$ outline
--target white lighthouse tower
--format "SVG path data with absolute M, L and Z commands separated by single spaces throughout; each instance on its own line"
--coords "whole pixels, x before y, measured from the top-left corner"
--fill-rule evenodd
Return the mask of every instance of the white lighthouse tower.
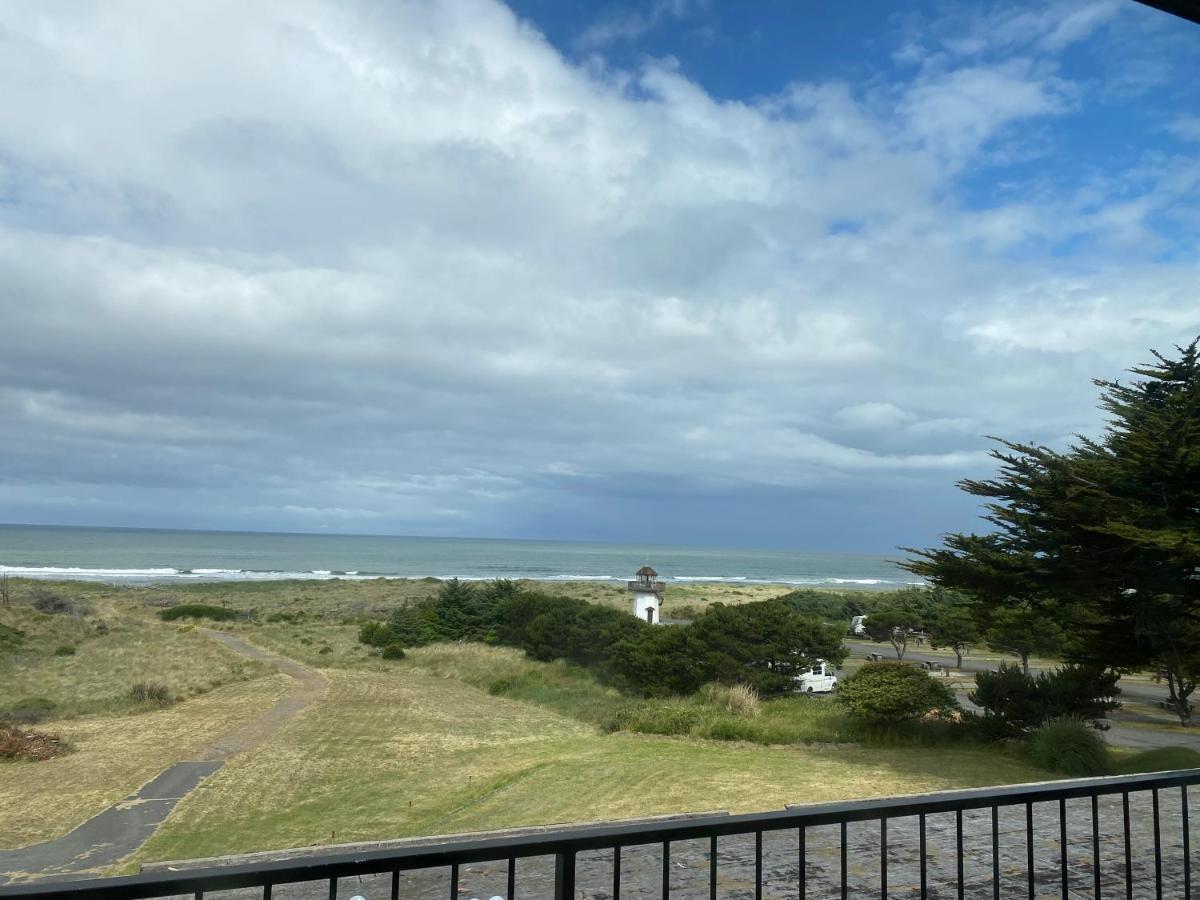
M 633 594 L 633 614 L 651 624 L 661 624 L 661 610 L 662 596 L 665 590 L 665 584 L 661 581 L 656 580 L 657 572 L 647 564 L 636 572 L 636 580 L 628 582 L 628 588 Z

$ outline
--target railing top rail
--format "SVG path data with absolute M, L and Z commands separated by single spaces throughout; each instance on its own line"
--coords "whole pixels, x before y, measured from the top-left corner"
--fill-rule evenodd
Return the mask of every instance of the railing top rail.
M 542 856 L 618 846 L 628 846 L 889 818 L 1135 792 L 1200 783 L 1200 768 L 1148 774 L 1070 780 L 810 805 L 760 813 L 698 817 L 679 820 L 589 825 L 516 836 L 488 837 L 431 845 L 317 855 L 311 857 L 68 882 L 38 882 L 0 887 L 0 897 L 40 897 L 69 896 L 99 900 L 127 900 L 309 881 L 357 875 L 438 867 L 464 863 Z

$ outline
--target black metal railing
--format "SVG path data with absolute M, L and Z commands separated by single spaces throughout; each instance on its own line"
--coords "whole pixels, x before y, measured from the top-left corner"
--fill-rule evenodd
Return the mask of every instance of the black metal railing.
M 721 894 L 762 898 L 765 889 L 794 896 L 999 898 L 1061 896 L 1191 898 L 1191 852 L 1188 787 L 1200 782 L 1200 769 L 1143 775 L 1086 779 L 795 807 L 764 813 L 589 826 L 392 849 L 58 883 L 31 883 L 0 888 L 0 896 L 103 898 L 110 900 L 188 895 L 199 899 L 214 892 L 251 890 L 270 900 L 274 887 L 304 883 L 320 883 L 321 896 L 339 897 L 339 881 L 376 875 L 374 893 L 357 888 L 342 894 L 363 893 L 367 898 L 428 896 L 429 887 L 408 891 L 401 877 L 421 870 L 449 870 L 445 896 L 459 900 L 462 873 L 471 865 L 494 864 L 493 878 L 507 900 L 519 897 L 518 861 L 538 858 L 554 859 L 547 881 L 556 900 L 574 900 L 577 896 L 716 897 Z M 672 864 L 672 848 L 689 841 L 691 885 L 681 885 Z M 742 868 L 736 884 L 721 884 L 723 845 L 740 841 L 744 851 L 724 861 Z M 634 881 L 626 870 L 632 853 L 655 847 L 657 872 L 649 877 L 643 860 Z M 770 880 L 764 875 L 764 835 L 774 840 L 786 835 L 791 851 L 772 854 Z M 937 860 L 954 859 L 931 874 L 930 830 L 936 818 Z M 1052 837 L 1038 836 L 1038 817 L 1057 826 Z M 1169 840 L 1164 840 L 1163 810 L 1177 805 L 1177 816 L 1168 817 Z M 812 838 L 820 832 L 825 840 L 819 849 Z M 867 851 L 877 855 L 877 863 L 866 864 Z

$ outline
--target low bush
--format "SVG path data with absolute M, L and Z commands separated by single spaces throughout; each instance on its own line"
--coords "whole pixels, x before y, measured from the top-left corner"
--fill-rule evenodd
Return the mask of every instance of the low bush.
M 166 621 L 171 621 L 186 618 L 208 619 L 214 621 L 232 621 L 239 617 L 238 611 L 228 608 L 205 604 L 188 603 L 173 606 L 160 612 L 160 618 Z
M 266 618 L 266 622 L 271 623 L 300 624 L 307 620 L 308 616 L 303 610 L 296 612 L 276 612 L 271 614 Z
M 1108 756 L 1106 742 L 1084 722 L 1078 719 L 1060 718 L 1046 723 L 1033 733 L 1029 740 L 1028 749 L 1029 758 L 1034 764 L 1046 769 L 1074 777 L 1105 775 L 1108 770 Z
M 43 761 L 67 754 L 73 750 L 72 746 L 57 735 L 9 725 L 0 724 L 0 760 L 19 761 Z
M 131 700 L 137 703 L 151 703 L 161 705 L 166 705 L 172 702 L 169 687 L 163 682 L 137 682 L 130 687 L 129 694 Z
M 91 605 L 82 600 L 65 596 L 40 586 L 35 586 L 30 596 L 32 606 L 40 612 L 53 615 L 64 615 L 83 616 L 90 615 L 93 611 Z
M 41 697 L 28 697 L 20 700 L 8 708 L 0 710 L 0 723 L 5 723 L 13 725 L 22 724 L 29 725 L 38 723 L 49 717 L 56 706 L 55 702 L 47 698 Z
M 995 672 L 981 672 L 976 675 L 976 690 L 970 695 L 972 701 L 984 710 L 983 724 L 995 736 L 1018 736 L 1030 733 L 1049 721 L 1066 718 L 1076 719 L 1100 730 L 1107 730 L 1106 713 L 1119 706 L 1114 697 L 1120 693 L 1115 672 L 1074 665 L 1065 665 L 1051 672 L 1044 672 L 1034 676 L 1028 675 L 1017 665 L 1003 663 Z
M 836 702 L 851 715 L 867 721 L 886 723 L 895 723 L 919 719 L 933 713 L 945 716 L 959 708 L 951 689 L 917 668 L 891 662 L 867 663 L 840 684 Z
M 73 645 L 60 645 L 54 652 L 55 656 L 74 656 L 76 653 L 76 647 Z
M 384 647 L 396 642 L 394 634 L 389 624 L 384 622 L 367 622 L 360 627 L 358 639 L 361 644 L 376 647 Z
M 400 644 L 394 643 L 384 647 L 381 654 L 383 659 L 388 660 L 397 660 L 404 659 L 406 655 L 404 647 Z
M 1 624 L 0 625 L 0 652 L 9 649 L 15 649 L 20 646 L 24 639 L 25 635 L 23 631 Z

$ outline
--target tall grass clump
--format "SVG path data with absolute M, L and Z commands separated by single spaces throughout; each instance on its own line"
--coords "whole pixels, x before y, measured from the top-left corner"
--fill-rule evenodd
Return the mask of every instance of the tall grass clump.
M 129 692 L 130 699 L 135 703 L 154 704 L 162 706 L 170 704 L 172 700 L 169 688 L 164 682 L 139 682 L 131 685 Z
M 706 705 L 723 710 L 733 715 L 752 718 L 761 715 L 762 705 L 758 692 L 751 686 L 744 684 L 725 685 L 717 683 L 711 683 L 702 687 L 699 693 L 701 701 Z
M 1034 732 L 1028 742 L 1028 752 L 1030 760 L 1040 767 L 1074 777 L 1104 775 L 1108 770 L 1108 757 L 1107 746 L 1101 736 L 1079 719 L 1061 718 L 1047 723 Z

